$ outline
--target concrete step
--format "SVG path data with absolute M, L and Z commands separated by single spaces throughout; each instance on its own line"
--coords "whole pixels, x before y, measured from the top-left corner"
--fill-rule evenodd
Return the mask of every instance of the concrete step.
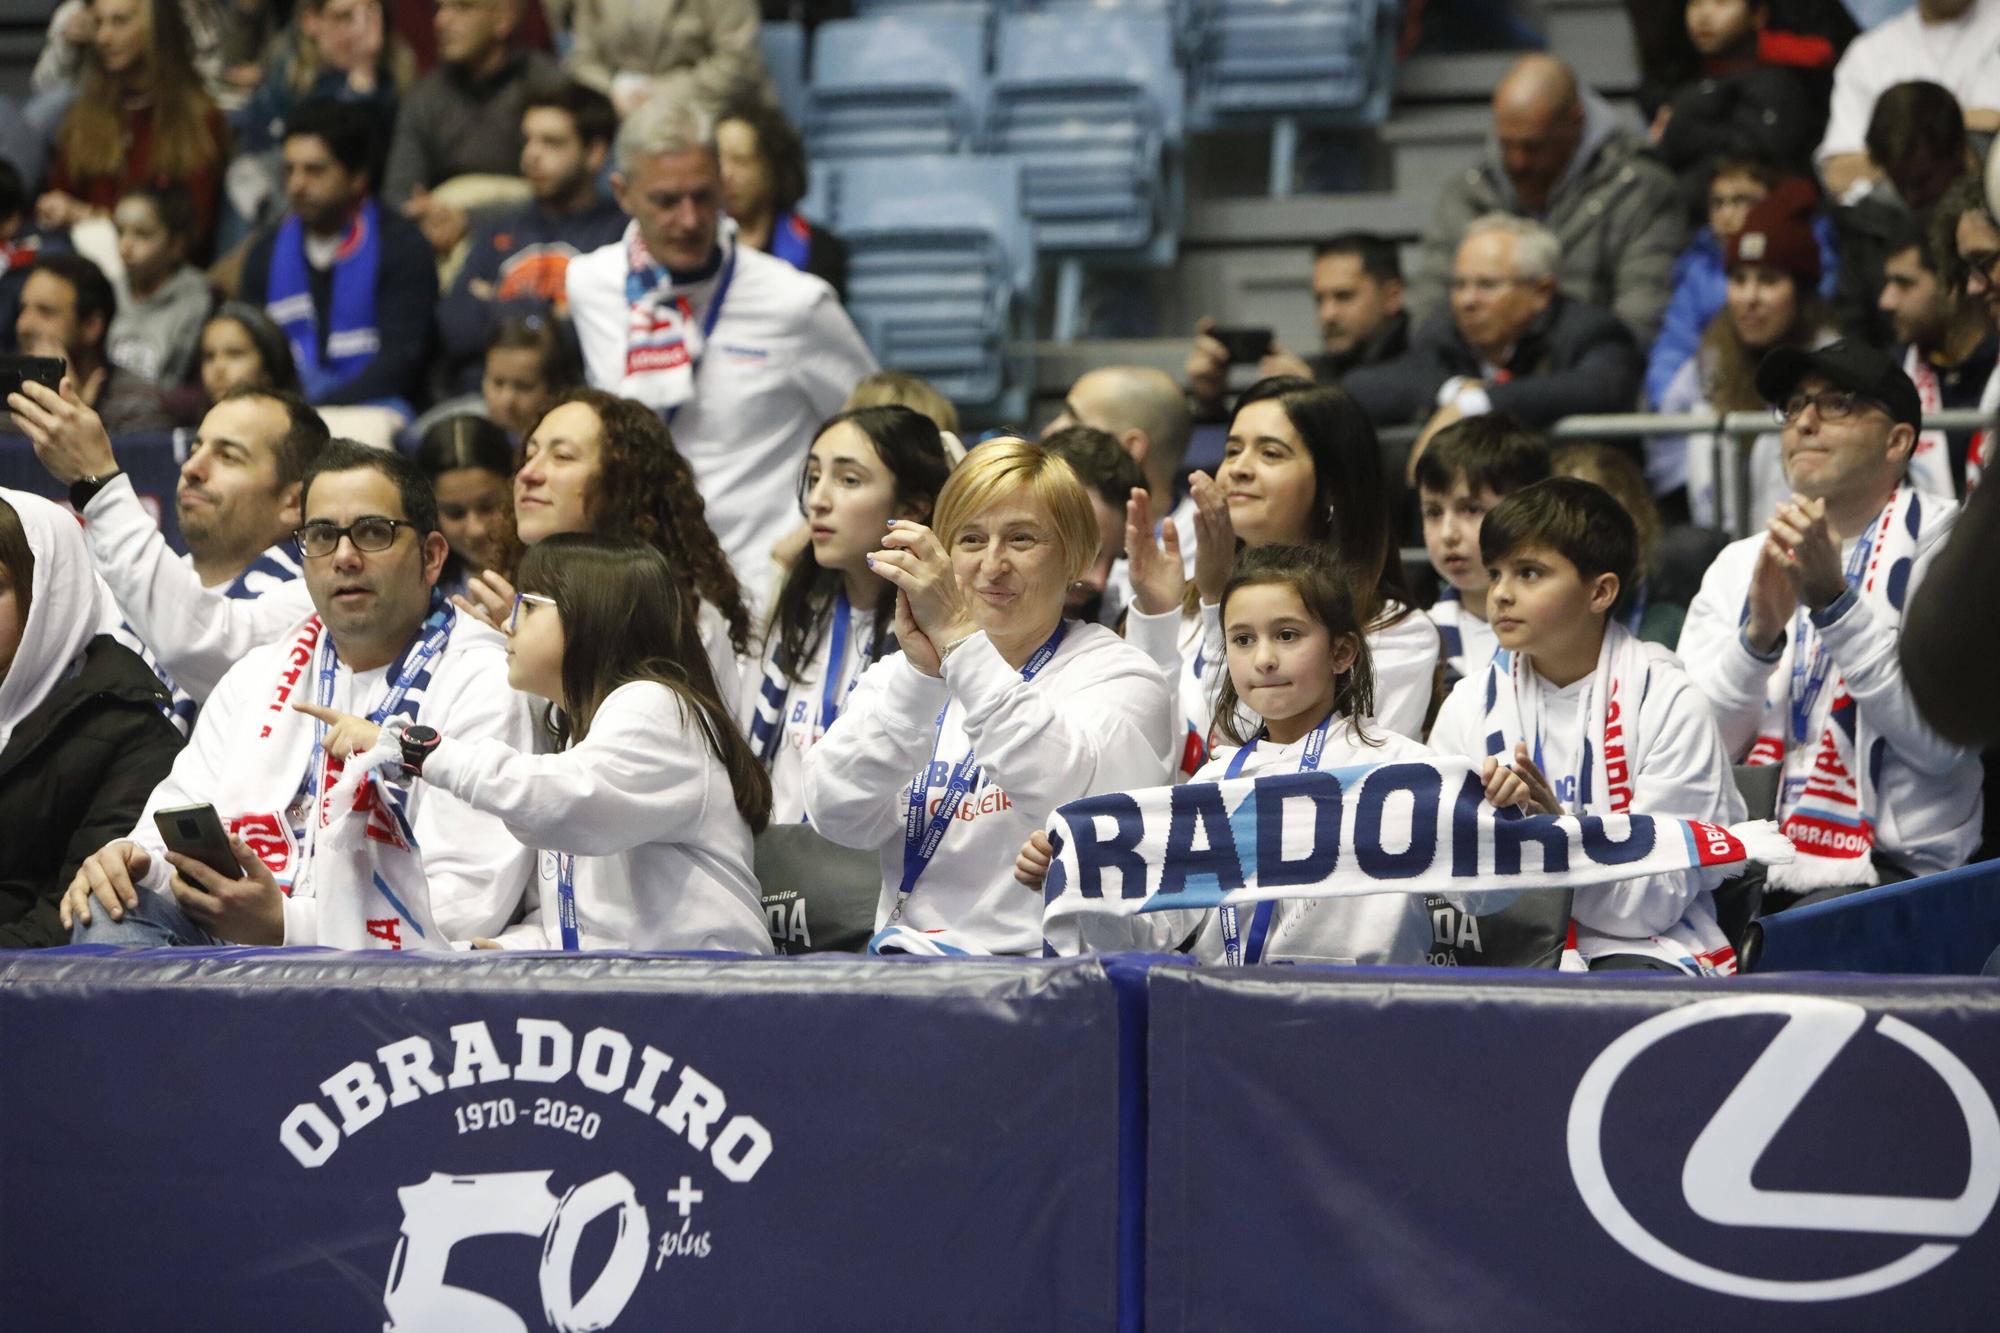
M 1415 237 L 1427 225 L 1434 194 L 1386 192 L 1304 195 L 1284 199 L 1242 198 L 1191 201 L 1183 236 L 1183 249 L 1309 245 L 1341 231 L 1369 230 L 1397 237 Z

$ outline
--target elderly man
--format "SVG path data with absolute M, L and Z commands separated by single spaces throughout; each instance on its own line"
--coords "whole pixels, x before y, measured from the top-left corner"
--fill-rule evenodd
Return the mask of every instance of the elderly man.
M 621 240 L 570 261 L 565 286 L 590 385 L 643 402 L 665 418 L 695 474 L 709 521 L 752 601 L 764 595 L 770 542 L 796 520 L 795 480 L 816 427 L 839 409 L 857 380 L 876 369 L 872 356 L 827 283 L 771 256 L 738 244 L 735 223 L 720 216 L 720 173 L 712 125 L 693 108 L 654 99 L 627 120 L 618 134 L 613 189 L 631 222 Z
M 1613 311 L 1642 346 L 1651 343 L 1670 297 L 1673 265 L 1686 239 L 1685 214 L 1673 175 L 1643 153 L 1643 141 L 1619 125 L 1610 105 L 1579 86 L 1572 71 L 1559 60 L 1540 54 L 1522 57 L 1504 78 L 1493 98 L 1493 135 L 1484 160 L 1445 186 L 1423 245 L 1408 301 L 1419 323 L 1444 306 L 1455 251 L 1469 221 L 1486 213 L 1503 212 L 1541 221 L 1559 238 L 1559 284 L 1570 296 Z
M 1978 845 L 1982 806 L 1979 758 L 1939 737 L 1919 715 L 1896 658 L 1903 611 L 1956 518 L 1956 505 L 1908 485 L 1906 471 L 1922 420 L 1916 388 L 1889 355 L 1857 342 L 1837 342 L 1814 351 L 1789 346 L 1770 353 L 1756 371 L 1757 389 L 1779 411 L 1786 478 L 1795 493 L 1769 516 L 1766 530 L 1725 547 L 1704 578 L 1677 645 L 1683 660 L 1702 665 L 1692 678 L 1708 699 L 1735 762 L 1783 767 L 1776 816 L 1800 853 L 1797 862 L 1770 870 L 1779 904 L 1958 867 Z
M 315 723 L 290 705 L 297 702 L 426 727 L 454 738 L 494 738 L 521 750 L 533 749 L 535 729 L 528 698 L 509 688 L 505 645 L 496 633 L 453 610 L 434 588 L 448 552 L 428 479 L 402 455 L 339 440 L 328 445 L 303 483 L 299 532 L 313 614 L 277 640 L 249 652 L 222 678 L 167 779 L 154 790 L 132 832 L 88 857 L 67 891 L 60 914 L 79 942 L 136 945 L 240 943 L 309 945 L 318 942 L 309 821 L 341 769 L 322 749 Z M 440 789 L 415 783 L 404 807 L 423 856 L 432 912 L 449 940 L 466 941 L 498 935 L 517 911 L 535 860 L 496 817 L 476 811 Z M 170 862 L 153 813 L 197 803 L 212 804 L 229 831 L 243 876 L 233 880 L 184 857 Z
M 1378 403 L 1385 420 L 1410 421 L 1429 416 L 1429 424 L 1407 460 L 1411 469 L 1430 435 L 1451 421 L 1492 410 L 1506 411 L 1537 428 L 1569 414 L 1631 410 L 1644 366 L 1640 351 L 1625 327 L 1608 312 L 1558 291 L 1559 240 L 1546 227 L 1505 213 L 1474 219 L 1459 246 L 1453 268 L 1450 315 L 1434 317 L 1419 329 L 1407 354 L 1396 362 L 1355 372 L 1344 385 L 1361 401 Z
M 1351 232 L 1330 238 L 1316 247 L 1312 269 L 1312 294 L 1324 351 L 1306 360 L 1274 342 L 1258 365 L 1258 377 L 1294 376 L 1338 384 L 1349 371 L 1395 358 L 1406 349 L 1409 329 L 1402 269 L 1396 243 L 1373 233 Z M 1228 351 L 1214 335 L 1215 321 L 1204 318 L 1198 326 L 1196 340 L 1186 364 L 1189 393 L 1203 420 L 1221 418 L 1227 381 Z

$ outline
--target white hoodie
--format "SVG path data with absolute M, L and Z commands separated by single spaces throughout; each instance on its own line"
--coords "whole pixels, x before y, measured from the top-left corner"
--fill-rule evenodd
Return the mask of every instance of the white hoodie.
M 715 950 L 768 954 L 773 950 L 752 871 L 752 833 L 735 806 L 729 775 L 706 741 L 697 719 L 674 691 L 654 681 L 623 684 L 605 697 L 584 740 L 556 754 L 531 754 L 499 740 L 443 736 L 423 768 L 422 780 L 503 821 L 511 835 L 542 852 L 522 920 L 496 937 L 505 948 L 562 949 L 555 852 L 574 854 L 573 884 L 580 942 L 584 949 Z
M 1054 658 L 1027 683 L 980 632 L 961 644 L 945 663 L 943 680 L 925 676 L 899 652 L 870 667 L 835 723 L 805 757 L 805 805 L 814 828 L 841 846 L 879 849 L 883 875 L 876 927 L 890 924 L 903 875 L 906 819 L 913 775 L 929 777 L 926 822 L 938 807 L 949 772 L 971 748 L 977 752 L 978 775 L 904 907 L 899 924 L 920 931 L 949 931 L 956 939 L 993 954 L 1038 954 L 1042 946 L 1040 894 L 1015 882 L 1012 869 L 1020 847 L 1061 804 L 1089 795 L 1158 786 L 1171 781 L 1174 747 L 1167 685 L 1149 657 L 1102 626 L 1071 622 Z

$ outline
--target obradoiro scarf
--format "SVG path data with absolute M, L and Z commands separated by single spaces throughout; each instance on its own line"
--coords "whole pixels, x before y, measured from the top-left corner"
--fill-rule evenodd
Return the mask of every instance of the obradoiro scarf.
M 1792 891 L 1876 884 L 1879 877 L 1871 860 L 1875 842 L 1876 779 L 1888 743 L 1869 729 L 1804 609 L 1796 613 L 1781 658 L 1772 671 L 1757 736 L 1745 763 L 1784 765 L 1777 811 L 1780 826 L 1798 849 L 1796 861 L 1770 869 L 1771 886 Z M 1858 539 L 1848 558 L 1847 580 L 1878 622 L 1899 627 L 1924 527 L 1946 517 L 1950 503 L 1900 485 L 1867 533 Z
M 1722 827 L 1699 821 L 1639 815 L 1525 816 L 1488 805 L 1478 763 L 1464 758 L 1438 758 L 1290 773 L 1091 796 L 1058 808 L 1046 827 L 1056 853 L 1044 887 L 1044 948 L 1056 954 L 1081 950 L 1083 916 L 1213 908 L 1289 898 L 1332 898 L 1384 893 L 1511 896 L 1523 889 L 1579 888 L 1681 870 L 1787 859 L 1791 849 L 1768 820 Z

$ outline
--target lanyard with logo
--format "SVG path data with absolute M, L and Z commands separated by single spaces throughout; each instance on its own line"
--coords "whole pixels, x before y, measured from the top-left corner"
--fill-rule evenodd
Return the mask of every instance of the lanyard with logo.
M 847 696 L 851 694 L 871 662 L 872 644 L 862 645 L 853 671 L 844 690 L 837 689 L 840 670 L 845 657 L 853 610 L 843 589 L 837 595 L 833 611 L 828 655 L 823 685 L 818 727 L 818 734 L 823 735 L 837 718 Z
M 1256 963 L 1261 960 L 1276 905 L 1275 901 L 1264 901 L 1255 906 L 1246 950 L 1240 935 L 1238 909 L 1232 905 L 1222 906 L 1219 914 L 1224 940 L 1226 962 L 1230 967 Z M 1297 767 L 1298 772 L 1317 771 L 1335 714 L 1330 713 L 1309 735 Z M 1232 757 L 1225 772 L 1225 781 L 1239 776 L 1246 760 L 1265 734 L 1261 732 Z
M 1805 609 L 1802 605 L 1795 615 L 1793 634 L 1794 648 L 1788 697 L 1789 711 L 1788 745 L 1806 744 L 1813 713 L 1829 672 L 1830 659 Z M 1858 588 L 1868 565 L 1875 539 L 1872 533 L 1858 539 L 1845 568 L 1845 581 L 1848 588 Z
M 564 951 L 580 951 L 580 940 L 574 886 L 574 855 L 569 853 L 554 853 L 557 873 L 557 896 L 561 946 Z
M 936 719 L 932 755 L 922 771 L 912 779 L 907 813 L 903 873 L 891 922 L 899 920 L 908 899 L 925 869 L 934 857 L 943 836 L 965 796 L 970 792 L 977 760 L 971 747 L 955 766 L 937 810 L 926 827 L 923 816 L 949 700 Z M 1031 681 L 1053 658 L 1067 632 L 1068 622 L 1060 620 L 1055 630 L 1020 670 L 1023 683 Z
M 380 704 L 366 716 L 367 721 L 379 727 L 397 712 L 416 680 L 424 674 L 450 637 L 456 618 L 456 609 L 445 602 L 429 613 L 397 671 L 393 665 L 388 675 L 391 683 Z M 315 837 L 319 821 L 313 807 L 319 795 L 321 773 L 324 760 L 323 743 L 328 724 L 314 719 L 314 741 L 294 806 L 307 812 L 305 821 L 309 842 Z M 323 627 L 318 653 L 319 665 L 315 694 L 316 703 L 323 708 L 332 709 L 339 658 L 330 630 Z
M 737 255 L 735 247 L 731 246 L 702 322 L 702 348 L 700 353 L 691 357 L 689 367 L 690 383 L 698 376 L 701 358 L 705 355 L 733 278 Z M 681 407 L 677 404 L 665 413 L 664 419 L 670 427 Z M 682 298 L 684 318 L 687 311 L 686 298 Z

